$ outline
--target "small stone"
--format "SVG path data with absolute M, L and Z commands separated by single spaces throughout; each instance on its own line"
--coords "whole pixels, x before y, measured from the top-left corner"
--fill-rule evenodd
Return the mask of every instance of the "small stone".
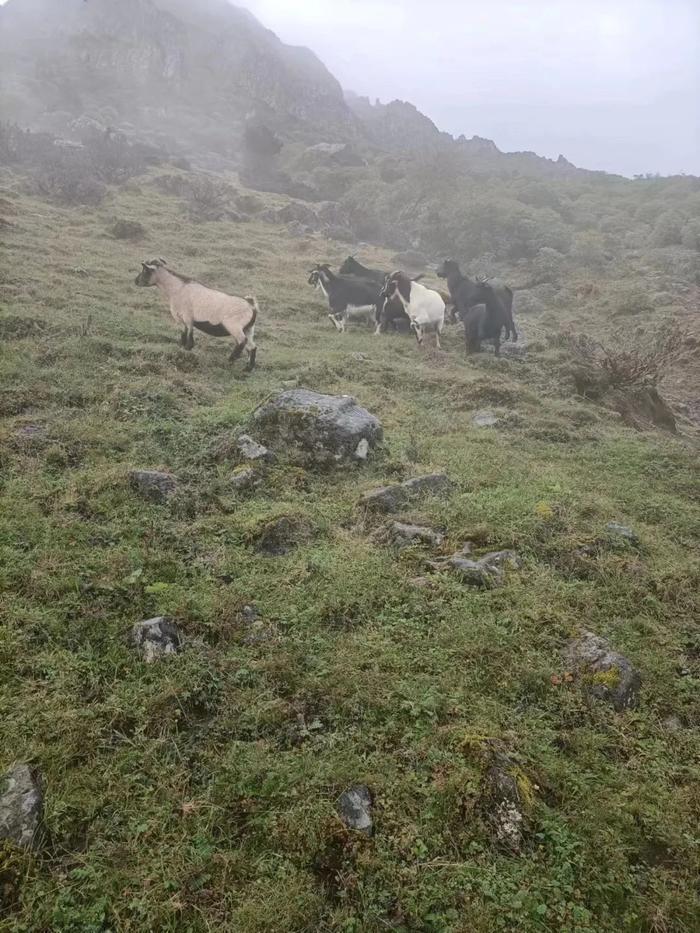
M 258 618 L 259 614 L 257 608 L 253 605 L 244 605 L 240 612 L 241 620 L 246 624 L 253 624 Z
M 484 410 L 474 414 L 472 418 L 472 424 L 481 428 L 493 427 L 500 423 L 501 419 L 492 411 Z
M 514 551 L 502 551 L 490 553 L 477 560 L 472 559 L 467 556 L 471 553 L 471 543 L 467 542 L 462 550 L 451 556 L 447 561 L 447 565 L 459 574 L 462 582 L 468 585 L 490 588 L 502 586 L 505 579 L 505 570 L 509 568 L 518 569 L 523 565 L 519 556 Z
M 366 362 L 370 359 L 366 354 L 359 352 L 352 352 L 351 357 L 354 361 L 362 363 Z
M 453 487 L 452 481 L 444 474 L 430 474 L 410 479 L 400 484 L 376 488 L 365 493 L 361 499 L 361 505 L 373 511 L 389 513 L 398 511 L 405 507 L 410 500 L 433 494 L 441 494 L 450 492 Z
M 666 717 L 661 724 L 665 731 L 673 734 L 682 730 L 683 726 L 681 719 L 677 716 L 672 714 Z
M 239 453 L 242 458 L 249 461 L 267 460 L 271 459 L 271 452 L 264 446 L 256 442 L 248 434 L 241 434 L 236 441 L 236 446 Z
M 182 647 L 182 639 L 178 627 L 171 617 L 156 617 L 133 625 L 131 636 L 132 643 L 140 652 L 146 663 L 152 663 L 162 658 L 179 652 Z
M 285 555 L 300 545 L 310 540 L 313 532 L 309 521 L 302 517 L 284 515 L 267 523 L 258 535 L 257 540 L 257 547 L 260 552 L 269 557 L 276 557 Z
M 364 785 L 356 785 L 342 793 L 338 801 L 338 811 L 340 816 L 347 828 L 363 833 L 368 836 L 372 835 L 373 825 L 371 814 L 372 798 L 368 787 Z
M 252 468 L 245 468 L 234 473 L 230 480 L 232 488 L 236 491 L 243 491 L 248 490 L 256 485 L 257 475 L 256 471 Z
M 502 550 L 504 551 L 492 552 L 487 554 L 480 558 L 479 563 L 495 572 L 502 571 L 506 568 L 519 569 L 522 567 L 522 560 L 518 554 L 510 550 Z
M 631 544 L 636 545 L 640 543 L 638 536 L 634 530 L 618 522 L 613 521 L 606 524 L 606 532 L 611 536 L 615 538 L 622 539 Z
M 488 816 L 493 827 L 497 841 L 505 848 L 516 854 L 521 851 L 527 826 L 527 822 L 523 810 L 523 803 L 517 781 L 515 765 L 506 754 L 498 752 L 493 755 L 493 763 L 487 773 L 484 793 Z
M 395 521 L 389 524 L 388 529 L 395 547 L 404 548 L 412 545 L 416 543 L 425 544 L 437 548 L 441 547 L 444 542 L 444 535 L 429 528 Z
M 0 777 L 0 840 L 8 840 L 16 845 L 28 848 L 35 848 L 39 844 L 42 834 L 43 796 L 38 773 L 26 763 L 17 763 Z
M 611 702 L 618 713 L 638 706 L 641 676 L 627 658 L 611 649 L 607 641 L 591 632 L 583 632 L 581 636 L 571 642 L 565 651 L 565 658 L 578 674 L 587 692 L 593 697 Z
M 177 481 L 171 474 L 152 470 L 132 470 L 129 475 L 131 487 L 151 501 L 158 503 L 164 503 L 177 492 Z
M 411 579 L 410 581 L 411 585 L 419 589 L 424 589 L 428 588 L 433 584 L 429 577 L 422 576 L 418 576 Z

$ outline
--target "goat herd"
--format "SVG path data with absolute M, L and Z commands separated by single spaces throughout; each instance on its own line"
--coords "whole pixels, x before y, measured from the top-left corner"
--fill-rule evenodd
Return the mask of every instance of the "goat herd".
M 422 275 L 412 278 L 400 271 L 389 273 L 365 267 L 350 255 L 335 274 L 327 264 L 318 264 L 311 270 L 308 282 L 323 292 L 329 303 L 329 317 L 339 331 L 344 333 L 348 320 L 359 319 L 374 323 L 376 335 L 390 328 L 407 327 L 413 330 L 420 346 L 427 331 L 435 334 L 436 347 L 440 348 L 440 338 L 445 322 L 447 305 L 451 308 L 450 321 L 461 320 L 464 326 L 467 353 L 479 352 L 483 340 L 493 340 L 496 356 L 500 353 L 501 334 L 505 330 L 505 339 L 518 340 L 512 314 L 513 292 L 509 287 L 492 285 L 485 279 L 472 280 L 462 275 L 458 264 L 453 260 L 445 260 L 435 273 L 447 281 L 449 295 L 421 284 Z
M 400 271 L 389 273 L 365 267 L 353 257 L 348 257 L 335 274 L 327 264 L 317 264 L 310 272 L 308 282 L 322 292 L 328 301 L 330 318 L 339 332 L 344 332 L 349 320 L 361 320 L 374 324 L 376 335 L 388 329 L 412 329 L 420 346 L 426 333 L 434 333 L 438 350 L 446 316 L 446 306 L 450 306 L 449 321 L 463 323 L 467 353 L 479 352 L 482 340 L 492 340 L 498 357 L 503 331 L 506 339 L 518 340 L 512 314 L 513 292 L 508 286 L 491 284 L 484 278 L 472 280 L 462 275 L 458 264 L 453 260 L 445 260 L 436 271 L 438 277 L 446 279 L 449 294 L 424 286 L 420 280 L 423 276 L 411 277 Z M 207 287 L 168 268 L 165 260 L 159 258 L 144 263 L 134 283 L 141 287 L 157 286 L 168 302 L 171 316 L 182 329 L 181 344 L 187 350 L 194 348 L 194 328 L 213 336 L 230 336 L 235 343 L 229 359 L 233 362 L 246 350 L 249 370 L 254 369 L 256 357 L 254 334 L 259 307 L 255 297 L 239 298 Z

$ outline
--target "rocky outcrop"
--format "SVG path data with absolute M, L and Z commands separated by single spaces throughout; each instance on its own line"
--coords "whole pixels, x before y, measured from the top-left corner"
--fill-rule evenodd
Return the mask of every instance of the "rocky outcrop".
M 322 466 L 363 461 L 377 448 L 383 437 L 383 429 L 380 421 L 351 397 L 325 395 L 301 388 L 285 391 L 270 401 L 265 403 L 254 412 L 252 420 L 255 430 L 276 450 L 284 447 L 290 455 L 300 457 L 306 462 Z
M 166 617 L 157 617 L 137 623 L 133 627 L 131 633 L 131 643 L 139 652 L 146 663 L 152 663 L 165 657 L 175 654 L 181 650 L 183 642 L 178 626 L 172 618 Z
M 131 487 L 145 498 L 153 502 L 161 504 L 165 502 L 177 492 L 177 481 L 171 474 L 159 471 L 149 470 L 135 470 L 130 472 L 129 479 Z
M 372 798 L 369 788 L 365 785 L 356 785 L 342 793 L 338 801 L 338 811 L 341 818 L 346 827 L 369 836 L 373 833 L 372 807 Z
M 0 775 L 0 843 L 5 840 L 26 848 L 36 847 L 40 842 L 43 831 L 42 821 L 43 809 L 43 795 L 38 772 L 26 763 L 17 763 L 4 774 Z
M 581 636 L 573 640 L 565 649 L 565 657 L 577 676 L 585 691 L 591 696 L 611 703 L 618 713 L 638 706 L 641 683 L 641 675 L 627 658 L 612 649 L 607 641 L 591 632 L 583 632 Z

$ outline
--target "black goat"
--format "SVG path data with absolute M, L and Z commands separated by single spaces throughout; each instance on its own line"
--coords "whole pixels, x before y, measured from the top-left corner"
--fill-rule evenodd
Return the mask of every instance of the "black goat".
M 512 319 L 503 304 L 495 288 L 484 281 L 478 281 L 472 293 L 474 297 L 474 304 L 463 313 L 457 312 L 464 326 L 466 353 L 480 353 L 482 340 L 490 340 L 494 343 L 495 356 L 500 356 L 501 333 L 504 327 L 508 333 L 508 321 Z
M 339 268 L 339 274 L 344 275 L 352 275 L 372 281 L 383 286 L 386 278 L 387 273 L 380 270 L 366 267 L 356 260 L 354 256 L 348 256 Z
M 484 301 L 483 294 L 481 287 L 485 282 L 478 279 L 474 281 L 463 275 L 457 262 L 453 260 L 445 260 L 436 271 L 438 277 L 446 279 L 454 307 L 453 317 L 464 321 L 470 310 Z M 489 286 L 502 307 L 503 326 L 506 330 L 505 339 L 511 339 L 516 342 L 518 338 L 512 314 L 513 298 L 513 292 L 508 286 L 502 285 Z

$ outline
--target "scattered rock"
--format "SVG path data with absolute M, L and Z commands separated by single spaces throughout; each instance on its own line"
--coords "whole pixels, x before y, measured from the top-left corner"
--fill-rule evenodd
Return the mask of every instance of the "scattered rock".
M 413 499 L 432 494 L 441 494 L 450 492 L 453 487 L 452 481 L 444 474 L 429 474 L 424 476 L 414 478 L 395 485 L 376 488 L 365 493 L 361 499 L 361 504 L 370 510 L 388 513 L 400 511 Z
M 266 460 L 270 460 L 272 456 L 270 451 L 264 446 L 260 444 L 247 434 L 242 434 L 236 440 L 236 447 L 241 458 L 249 461 Z
M 133 626 L 131 634 L 132 645 L 139 650 L 146 663 L 152 663 L 166 656 L 174 654 L 180 651 L 182 647 L 182 638 L 178 627 L 171 617 L 157 617 L 137 623 Z
M 584 632 L 581 636 L 570 643 L 565 652 L 566 658 L 578 675 L 586 690 L 591 696 L 611 702 L 617 712 L 637 707 L 642 677 L 627 658 L 611 649 L 607 641 L 591 632 Z
M 411 585 L 419 589 L 424 589 L 429 588 L 432 584 L 431 578 L 424 576 L 419 576 L 411 579 L 410 581 Z
M 368 362 L 370 358 L 365 354 L 361 352 L 351 352 L 351 357 L 354 361 L 362 363 Z
M 500 352 L 502 356 L 521 360 L 527 357 L 529 345 L 527 340 L 521 338 L 516 342 L 508 342 L 501 344 Z
M 372 798 L 369 788 L 364 785 L 356 785 L 342 793 L 338 801 L 338 811 L 341 818 L 346 827 L 371 836 L 373 829 L 373 823 L 371 814 L 372 804 Z
M 349 396 L 324 395 L 302 388 L 284 391 L 274 399 L 264 404 L 254 412 L 253 419 L 257 426 L 272 443 L 281 443 L 319 466 L 364 459 L 384 438 L 381 422 Z
M 250 490 L 258 483 L 258 476 L 256 472 L 253 468 L 245 468 L 235 472 L 232 476 L 230 482 L 234 491 L 239 492 Z
M 472 423 L 477 427 L 485 428 L 488 427 L 494 427 L 502 421 L 493 411 L 483 410 L 474 414 L 472 418 Z
M 661 724 L 665 731 L 674 734 L 682 730 L 683 728 L 683 724 L 681 720 L 678 716 L 672 714 L 666 717 Z
M 640 542 L 639 538 L 635 531 L 627 526 L 614 521 L 607 524 L 605 529 L 608 535 L 614 538 L 621 539 L 633 545 L 638 545 Z
M 171 474 L 152 470 L 134 470 L 129 473 L 130 485 L 144 497 L 154 502 L 163 503 L 175 494 L 177 490 L 177 481 Z
M 437 571 L 446 567 L 455 571 L 464 584 L 486 588 L 493 588 L 502 586 L 505 581 L 505 572 L 507 568 L 518 569 L 522 566 L 522 560 L 514 551 L 491 552 L 478 559 L 472 559 L 468 556 L 471 552 L 471 543 L 468 542 L 462 550 L 454 554 L 445 561 L 433 562 L 430 566 Z
M 485 798 L 488 818 L 494 829 L 497 841 L 505 848 L 516 854 L 522 850 L 527 823 L 524 811 L 523 802 L 518 784 L 516 767 L 506 755 L 496 754 L 492 765 L 486 774 Z
M 40 844 L 43 833 L 43 795 L 38 772 L 26 763 L 17 763 L 0 777 L 0 841 L 7 840 L 19 846 L 30 848 L 35 848 Z
M 256 544 L 258 551 L 267 556 L 274 557 L 283 556 L 311 538 L 312 530 L 308 521 L 302 518 L 284 515 L 267 523 L 257 537 Z
M 406 524 L 395 521 L 388 526 L 388 530 L 394 545 L 400 549 L 410 546 L 417 543 L 431 546 L 437 548 L 441 547 L 444 542 L 444 535 L 427 527 L 410 524 Z

